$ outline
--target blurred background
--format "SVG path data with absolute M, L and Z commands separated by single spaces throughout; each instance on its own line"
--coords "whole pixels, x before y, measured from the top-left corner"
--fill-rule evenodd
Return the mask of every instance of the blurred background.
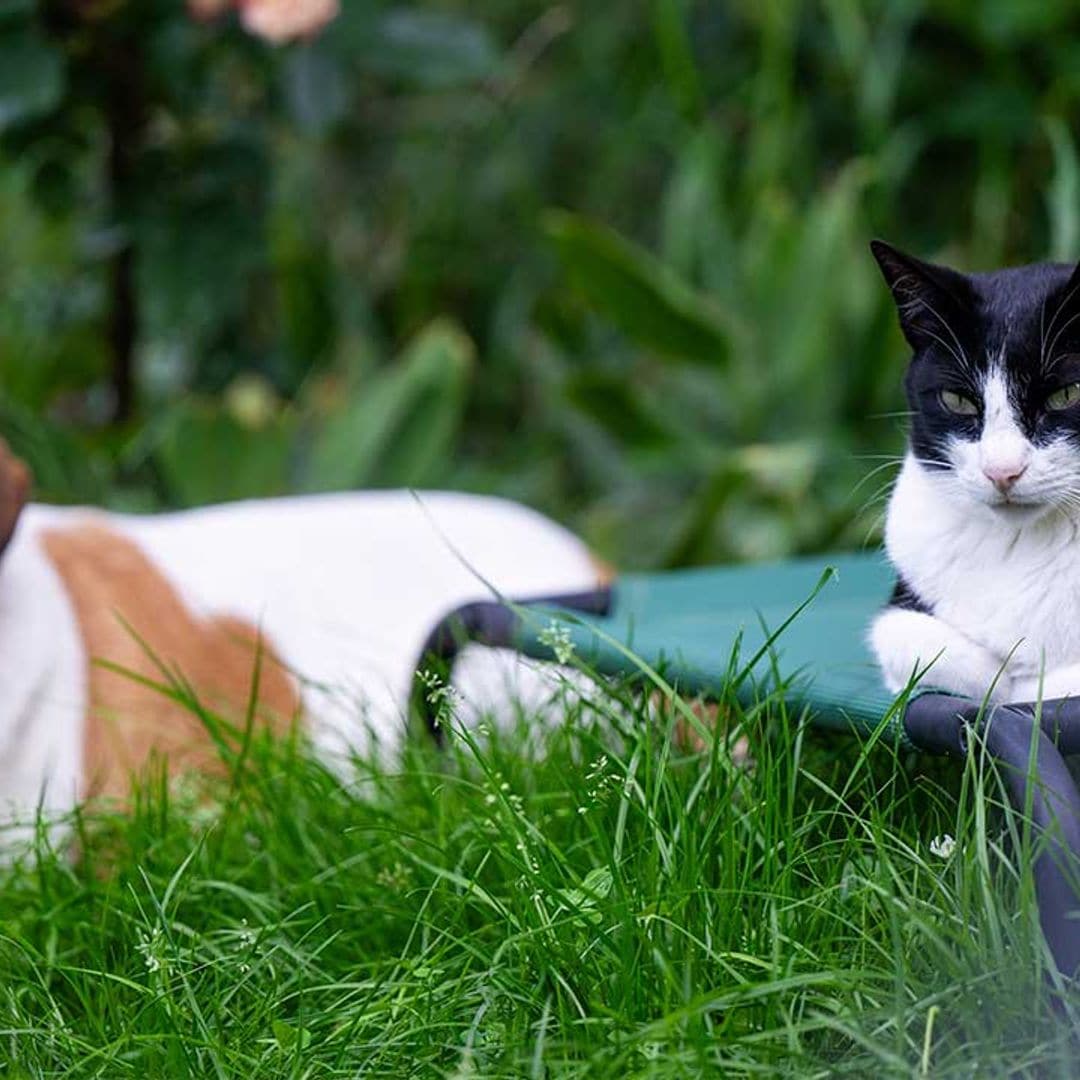
M 35 467 L 40 497 L 145 510 L 288 492 L 393 485 L 460 488 L 522 499 L 570 525 L 621 567 L 660 567 L 863 545 L 876 539 L 893 460 L 902 447 L 904 346 L 866 242 L 873 236 L 968 269 L 1080 254 L 1080 170 L 1074 126 L 1080 111 L 1080 20 L 1069 0 L 617 0 L 380 3 L 370 0 L 154 0 L 0 0 L 0 431 Z

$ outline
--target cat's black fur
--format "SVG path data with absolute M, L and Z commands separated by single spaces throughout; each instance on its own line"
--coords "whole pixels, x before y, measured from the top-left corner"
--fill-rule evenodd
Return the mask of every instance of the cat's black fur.
M 931 467 L 949 468 L 941 448 L 950 434 L 976 439 L 982 424 L 982 415 L 962 416 L 951 412 L 942 404 L 941 391 L 950 390 L 979 403 L 983 399 L 978 385 L 991 363 L 1002 362 L 1011 397 L 1027 437 L 1038 446 L 1064 434 L 1080 442 L 1080 409 L 1049 411 L 1044 407 L 1048 396 L 1061 387 L 1080 381 L 1080 267 L 1064 264 L 1037 264 L 987 273 L 965 274 L 906 255 L 878 239 L 870 247 L 896 300 L 901 327 L 914 352 L 905 383 L 911 413 L 911 446 L 918 458 Z
M 898 576 L 887 606 L 932 614 L 932 607 L 920 596 L 916 592 L 902 576 Z

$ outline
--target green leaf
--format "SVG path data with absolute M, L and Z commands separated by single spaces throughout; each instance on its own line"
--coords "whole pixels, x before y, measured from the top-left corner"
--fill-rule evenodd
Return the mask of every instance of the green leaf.
M 13 451 L 30 466 L 34 477 L 34 494 L 37 499 L 99 503 L 106 499 L 108 492 L 101 455 L 90 454 L 85 443 L 80 443 L 67 428 L 54 423 L 34 410 L 29 409 L 8 397 L 0 397 L 0 433 L 9 443 Z
M 554 243 L 571 283 L 597 311 L 605 316 L 638 343 L 667 357 L 717 366 L 727 365 L 732 349 L 732 326 L 717 310 L 662 262 L 605 226 L 563 211 L 550 211 L 545 218 L 546 232 Z
M 574 372 L 567 378 L 566 393 L 570 402 L 622 443 L 639 448 L 657 448 L 671 445 L 677 434 L 649 404 L 640 390 L 634 384 L 630 373 L 620 374 L 588 369 Z
M 739 252 L 734 240 L 730 214 L 723 200 L 725 166 L 729 167 L 723 145 L 714 132 L 707 130 L 689 139 L 680 149 L 661 201 L 659 219 L 660 250 L 663 261 L 677 273 L 725 296 L 735 295 L 737 289 Z
M 1051 258 L 1058 261 L 1076 260 L 1080 255 L 1080 161 L 1076 145 L 1065 122 L 1058 117 L 1050 117 L 1045 122 L 1045 128 L 1053 151 L 1054 171 L 1047 197 L 1050 222 Z
M 836 363 L 836 345 L 845 312 L 858 292 L 853 282 L 865 280 L 865 241 L 861 229 L 863 192 L 876 175 L 871 161 L 856 159 L 849 163 L 796 221 L 791 222 L 783 232 L 787 267 L 760 282 L 759 302 L 761 309 L 771 311 L 772 319 L 762 323 L 768 350 L 771 393 L 785 408 L 768 403 L 774 420 L 784 424 L 811 415 L 830 416 L 840 397 L 826 376 Z
M 702 115 L 705 109 L 705 97 L 694 58 L 692 45 L 687 26 L 686 4 L 680 0 L 653 0 L 652 9 L 654 35 L 667 83 L 684 116 L 692 122 Z
M 35 8 L 35 0 L 0 0 L 0 21 L 23 19 L 32 16 Z
M 339 326 L 334 294 L 335 282 L 330 250 L 324 238 L 312 232 L 312 223 L 296 218 L 293 203 L 276 210 L 273 220 L 274 239 L 272 243 L 282 337 L 291 380 L 295 386 L 327 359 L 333 346 Z
M 436 481 L 460 429 L 474 350 L 471 340 L 454 325 L 441 319 L 428 326 L 390 369 L 380 373 L 357 391 L 355 398 L 330 417 L 314 441 L 309 463 L 307 487 L 312 490 L 342 489 L 377 483 L 381 485 L 417 486 Z
M 154 457 L 174 501 L 181 505 L 192 506 L 249 497 L 265 497 L 284 493 L 288 486 L 294 427 L 288 414 L 272 417 L 256 427 L 214 403 L 191 399 L 177 405 L 166 420 Z
M 284 67 L 285 99 L 293 118 L 302 130 L 315 135 L 322 135 L 344 116 L 349 103 L 348 84 L 340 63 L 332 53 L 314 41 L 291 50 L 287 55 Z
M 37 117 L 55 108 L 63 97 L 65 82 L 64 60 L 61 53 L 28 27 L 18 31 L 0 33 L 0 132 Z
M 499 58 L 495 42 L 485 26 L 464 16 L 436 11 L 402 8 L 389 11 L 380 19 L 371 40 L 365 65 L 373 72 L 406 84 L 431 89 L 467 84 L 491 77 L 495 73 Z
M 312 1040 L 311 1032 L 307 1029 L 294 1027 L 281 1020 L 274 1020 L 271 1026 L 276 1040 L 280 1049 L 287 1052 L 296 1049 L 305 1050 L 309 1048 Z

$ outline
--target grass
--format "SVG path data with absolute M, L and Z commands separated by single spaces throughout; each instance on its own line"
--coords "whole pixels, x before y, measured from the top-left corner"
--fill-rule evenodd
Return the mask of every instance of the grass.
M 359 761 L 355 782 L 343 784 L 290 741 L 254 741 L 231 761 L 227 779 L 169 788 L 161 775 L 145 779 L 127 815 L 79 813 L 77 855 L 50 849 L 47 839 L 0 877 L 0 1069 L 9 1077 L 695 1076 L 699 1075 L 1072 1076 L 1080 992 L 1056 986 L 1038 929 L 1030 875 L 1030 837 L 976 757 L 963 766 L 922 762 L 881 744 L 867 754 L 851 739 L 819 735 L 775 700 L 747 709 L 726 702 L 726 723 L 697 751 L 678 739 L 681 706 L 613 687 L 591 701 L 566 701 L 555 727 L 522 715 L 518 729 L 458 733 L 443 752 L 417 740 L 393 766 Z M 929 843 L 943 833 L 957 838 L 951 855 L 932 854 Z M 749 740 L 750 764 L 731 751 L 739 735 Z

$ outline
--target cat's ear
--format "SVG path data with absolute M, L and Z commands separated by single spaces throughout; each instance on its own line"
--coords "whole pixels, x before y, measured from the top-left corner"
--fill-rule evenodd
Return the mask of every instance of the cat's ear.
M 881 240 L 873 240 L 869 246 L 895 299 L 901 328 L 909 343 L 917 349 L 935 340 L 953 337 L 951 328 L 956 318 L 970 307 L 971 288 L 967 278 L 962 274 L 945 267 L 923 261 L 902 252 Z

